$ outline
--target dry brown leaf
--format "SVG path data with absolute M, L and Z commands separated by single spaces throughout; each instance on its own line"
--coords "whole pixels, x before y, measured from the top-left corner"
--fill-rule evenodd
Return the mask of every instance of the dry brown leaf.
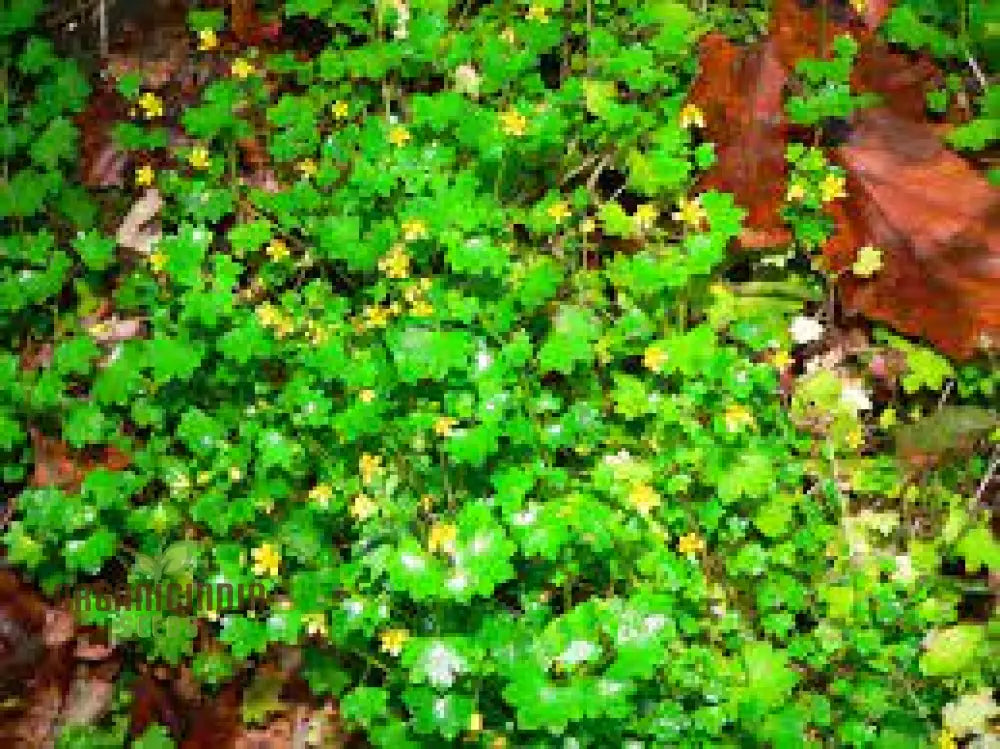
M 117 240 L 120 245 L 144 255 L 151 254 L 153 244 L 162 236 L 159 229 L 146 230 L 146 226 L 153 220 L 162 208 L 163 202 L 158 191 L 154 189 L 148 189 L 132 206 L 119 228 L 117 234 Z
M 888 323 L 902 332 L 928 338 L 948 354 L 962 358 L 972 355 L 981 343 L 1000 341 L 1000 193 L 965 161 L 944 147 L 928 125 L 907 121 L 882 108 L 859 113 L 850 139 L 835 153 L 848 172 L 848 199 L 836 209 L 839 229 L 825 250 L 831 268 L 842 272 L 841 289 L 846 308 Z M 859 247 L 870 244 L 883 251 L 883 268 L 868 280 L 848 272 Z

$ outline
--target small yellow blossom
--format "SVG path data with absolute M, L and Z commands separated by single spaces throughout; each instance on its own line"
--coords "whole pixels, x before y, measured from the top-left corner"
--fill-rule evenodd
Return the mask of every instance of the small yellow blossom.
M 453 417 L 441 416 L 434 422 L 434 430 L 437 435 L 444 438 L 450 436 L 454 427 L 459 421 Z
M 242 58 L 238 58 L 231 64 L 231 73 L 236 77 L 242 79 L 246 79 L 255 72 L 254 66 Z
M 265 251 L 269 258 L 274 262 L 278 262 L 289 257 L 290 253 L 288 246 L 282 239 L 273 239 L 267 246 Z
M 580 222 L 579 228 L 582 234 L 586 235 L 592 233 L 596 228 L 596 223 L 593 218 L 587 217 Z
M 135 171 L 135 184 L 138 186 L 147 187 L 153 184 L 155 177 L 155 173 L 152 167 L 148 164 L 140 167 Z
M 866 13 L 868 6 L 868 0 L 849 0 L 849 3 L 853 10 L 860 15 Z
M 366 307 L 364 310 L 365 322 L 368 327 L 373 328 L 384 327 L 388 324 L 390 317 L 390 313 L 388 309 L 380 305 Z
M 474 733 L 482 731 L 484 724 L 482 713 L 473 712 L 470 717 L 469 730 Z
M 371 389 L 364 389 L 359 392 L 359 397 L 362 402 L 368 404 L 373 402 L 376 398 L 376 394 L 375 390 Z
M 383 471 L 382 460 L 382 456 L 363 453 L 360 458 L 359 463 L 359 471 L 365 484 L 371 484 L 375 477 Z
M 825 203 L 837 199 L 846 197 L 846 181 L 844 177 L 840 175 L 832 173 L 828 173 L 824 178 L 820 184 L 821 201 Z
M 755 423 L 753 416 L 749 410 L 741 404 L 732 404 L 726 408 L 724 415 L 724 419 L 727 431 L 733 432 L 738 430 L 745 426 L 751 426 Z
M 195 146 L 188 155 L 188 161 L 191 166 L 196 169 L 205 169 L 209 167 L 210 163 L 210 157 L 207 148 L 200 146 Z
M 708 216 L 700 203 L 700 198 L 687 199 L 682 197 L 678 202 L 678 210 L 673 215 L 674 220 L 682 222 L 694 229 L 700 228 Z
M 384 257 L 379 260 L 378 267 L 389 279 L 403 279 L 408 278 L 410 270 L 410 257 L 405 251 L 402 245 L 395 245 Z
M 397 147 L 401 147 L 407 144 L 411 140 L 411 135 L 405 127 L 399 126 L 395 126 L 390 131 L 388 137 L 390 143 Z
M 428 234 L 427 226 L 423 219 L 406 219 L 401 224 L 401 228 L 405 241 L 415 241 L 426 238 Z
M 430 512 L 433 508 L 435 502 L 435 498 L 431 495 L 424 495 L 420 501 L 422 510 L 425 512 Z
M 867 278 L 871 277 L 881 269 L 883 265 L 882 256 L 882 251 L 870 245 L 866 245 L 858 250 L 855 261 L 852 266 L 852 270 L 854 274 L 860 277 Z
M 349 106 L 347 102 L 342 100 L 336 100 L 331 106 L 331 112 L 335 119 L 343 119 L 347 117 L 349 113 Z
M 318 484 L 309 491 L 308 498 L 319 505 L 324 508 L 328 507 L 333 495 L 332 487 L 327 484 Z
M 502 131 L 507 135 L 515 137 L 520 137 L 525 135 L 528 123 L 526 117 L 516 110 L 512 109 L 500 114 L 500 120 Z
M 529 7 L 525 17 L 529 21 L 536 21 L 540 23 L 548 23 L 549 20 L 547 8 L 541 5 L 536 4 Z
M 939 735 L 937 744 L 939 749 L 958 749 L 958 744 L 954 735 L 946 728 L 944 728 Z
M 229 476 L 230 480 L 234 482 L 238 482 L 242 480 L 243 476 L 242 470 L 237 466 L 233 466 L 229 468 Z
M 504 28 L 499 37 L 508 44 L 512 45 L 516 43 L 516 36 L 513 28 L 508 26 Z
M 215 50 L 218 46 L 218 38 L 216 32 L 210 28 L 204 28 L 198 31 L 199 45 L 199 50 L 205 52 Z
M 363 493 L 356 496 L 353 501 L 350 510 L 351 515 L 359 521 L 364 521 L 376 514 L 378 510 L 378 505 L 369 497 Z
M 851 430 L 846 437 L 847 446 L 855 450 L 859 449 L 864 445 L 865 439 L 864 431 L 860 426 Z
M 680 537 L 678 540 L 678 552 L 682 554 L 696 553 L 705 550 L 705 541 L 693 532 Z
M 312 635 L 325 636 L 328 632 L 328 628 L 325 614 L 321 612 L 317 612 L 302 615 L 302 621 L 306 628 L 307 634 Z
M 296 168 L 305 179 L 310 179 L 316 175 L 318 170 L 316 162 L 311 159 L 304 159 L 296 164 Z
M 280 549 L 265 541 L 261 546 L 252 550 L 252 557 L 254 561 L 253 570 L 256 575 L 261 576 L 266 575 L 274 577 L 278 575 L 281 558 Z
M 413 302 L 410 311 L 415 317 L 428 317 L 432 315 L 434 310 L 432 305 L 425 300 L 420 300 Z
M 793 360 L 789 353 L 784 350 L 778 350 L 772 355 L 771 362 L 777 369 L 782 370 L 786 369 L 791 364 Z
M 786 194 L 786 199 L 789 201 L 798 201 L 802 200 L 806 197 L 807 193 L 805 185 L 801 182 L 797 181 L 793 181 L 788 187 Z
M 706 124 L 705 116 L 702 110 L 696 105 L 692 103 L 688 103 L 681 110 L 679 116 L 679 123 L 682 128 L 687 129 L 692 127 L 705 128 Z
M 146 117 L 151 119 L 163 116 L 164 112 L 164 108 L 163 101 L 155 94 L 151 92 L 145 92 L 138 100 L 139 105 L 143 110 Z
M 400 655 L 404 645 L 410 637 L 409 631 L 402 629 L 390 629 L 382 632 L 380 636 L 380 642 L 381 650 L 386 653 L 395 657 Z
M 567 218 L 572 215 L 568 205 L 565 201 L 556 201 L 549 206 L 546 211 L 547 215 L 558 224 L 565 220 Z
M 202 471 L 197 474 L 196 479 L 196 484 L 203 486 L 208 483 L 211 479 L 211 473 L 207 471 Z
M 655 372 L 660 370 L 664 364 L 668 361 L 668 354 L 660 348 L 652 344 L 645 350 L 643 358 L 643 366 Z
M 638 206 L 634 215 L 634 220 L 639 230 L 644 231 L 652 228 L 659 215 L 657 208 L 653 204 L 645 203 Z
M 428 550 L 432 553 L 439 551 L 447 553 L 453 553 L 455 549 L 455 544 L 457 537 L 457 529 L 455 525 L 444 523 L 434 524 L 430 530 L 428 541 Z
M 168 258 L 164 253 L 158 251 L 150 254 L 149 259 L 150 266 L 154 272 L 162 272 L 165 268 Z
M 642 515 L 646 515 L 661 504 L 661 499 L 657 492 L 650 486 L 645 483 L 637 483 L 631 487 L 628 497 L 629 501 Z
M 311 343 L 315 345 L 321 345 L 329 339 L 331 331 L 330 326 L 323 323 L 312 320 L 308 320 L 306 323 L 307 334 Z

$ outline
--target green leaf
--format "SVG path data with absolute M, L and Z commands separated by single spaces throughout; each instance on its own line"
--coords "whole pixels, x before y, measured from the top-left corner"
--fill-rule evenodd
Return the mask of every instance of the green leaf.
M 985 641 L 985 629 L 982 625 L 961 624 L 932 632 L 926 650 L 920 658 L 920 669 L 926 676 L 946 676 L 960 673 L 971 667 L 977 661 L 980 645 Z

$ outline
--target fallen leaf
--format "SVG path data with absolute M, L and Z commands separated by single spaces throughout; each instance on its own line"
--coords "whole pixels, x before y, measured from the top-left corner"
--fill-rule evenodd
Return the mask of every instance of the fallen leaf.
M 980 345 L 1000 342 L 1000 193 L 964 160 L 944 147 L 928 126 L 903 119 L 883 108 L 858 113 L 850 139 L 836 151 L 837 160 L 848 170 L 848 198 L 833 208 L 839 230 L 823 250 L 832 270 L 843 271 L 853 263 L 858 248 L 870 244 L 884 250 L 883 269 L 867 280 L 843 272 L 839 283 L 846 308 L 881 321 L 905 333 L 928 338 L 945 353 L 962 359 L 973 355 Z

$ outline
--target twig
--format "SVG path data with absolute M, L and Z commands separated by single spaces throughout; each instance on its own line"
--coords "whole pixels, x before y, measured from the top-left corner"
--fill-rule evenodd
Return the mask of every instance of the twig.
M 985 91 L 989 85 L 987 80 L 976 60 L 970 53 L 967 57 L 968 63 L 982 90 Z
M 955 386 L 955 379 L 949 379 L 946 386 L 943 391 L 939 400 L 938 408 L 939 412 L 944 406 Z
M 975 494 L 969 508 L 970 512 L 976 509 L 983 497 L 989 484 L 1000 467 L 1000 445 L 997 445 L 991 453 L 990 462 L 984 475 L 978 486 Z

